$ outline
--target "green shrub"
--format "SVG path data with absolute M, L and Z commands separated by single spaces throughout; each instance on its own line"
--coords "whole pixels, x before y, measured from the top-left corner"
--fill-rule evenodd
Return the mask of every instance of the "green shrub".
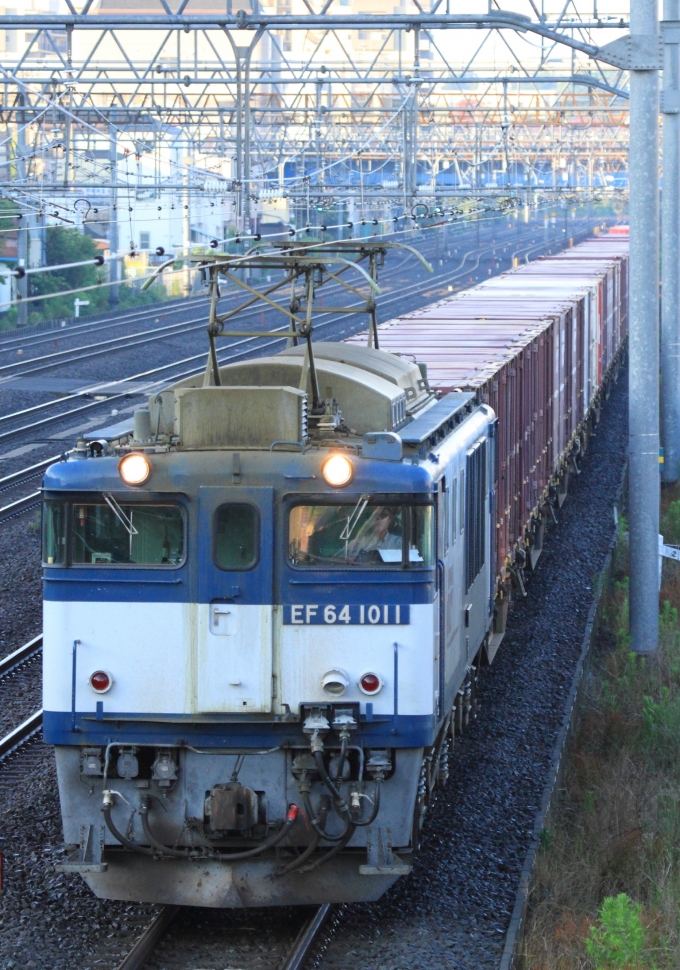
M 627 894 L 622 893 L 614 897 L 608 897 L 603 900 L 597 924 L 590 927 L 590 934 L 586 942 L 586 951 L 594 962 L 597 970 L 653 970 L 645 955 L 645 935 L 640 916 L 642 905 L 632 903 Z

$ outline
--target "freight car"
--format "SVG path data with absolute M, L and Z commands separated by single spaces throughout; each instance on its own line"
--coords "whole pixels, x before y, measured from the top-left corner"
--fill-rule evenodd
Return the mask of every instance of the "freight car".
M 526 572 L 536 567 L 547 525 L 566 496 L 570 476 L 579 473 L 579 465 L 611 379 L 617 376 L 628 328 L 628 227 L 616 227 L 617 231 L 594 238 L 554 256 L 535 261 L 430 306 L 387 322 L 379 331 L 380 347 L 396 354 L 417 355 L 433 387 L 443 394 L 453 390 L 473 391 L 477 399 L 491 406 L 498 418 L 497 462 L 498 476 L 494 484 L 495 520 L 495 603 L 493 629 L 487 652 L 490 660 L 502 639 L 512 592 L 526 595 Z M 357 343 L 367 338 L 361 334 L 350 342 Z
M 369 340 L 316 344 L 217 368 L 156 393 L 130 422 L 81 438 L 70 459 L 50 467 L 44 480 L 44 736 L 55 748 L 67 857 L 62 869 L 79 873 L 101 897 L 220 907 L 371 900 L 410 869 L 428 803 L 447 776 L 448 751 L 473 710 L 476 672 L 498 649 L 512 587 L 523 591 L 524 571 L 541 549 L 543 522 L 566 489 L 618 356 L 626 328 L 626 241 L 618 238 L 590 242 L 373 329 Z

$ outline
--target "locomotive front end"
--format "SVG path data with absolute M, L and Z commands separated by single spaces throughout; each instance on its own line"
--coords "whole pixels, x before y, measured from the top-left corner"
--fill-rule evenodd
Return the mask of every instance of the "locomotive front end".
M 328 343 L 315 346 L 315 374 L 325 391 L 323 406 L 308 414 L 309 359 L 296 350 L 219 369 L 220 386 L 192 378 L 155 395 L 129 426 L 106 429 L 82 441 L 71 458 L 49 469 L 44 488 L 44 734 L 56 751 L 67 858 L 61 868 L 80 873 L 97 895 L 108 898 L 219 907 L 373 900 L 410 869 L 428 799 L 446 775 L 446 757 L 455 729 L 454 711 L 465 711 L 466 686 L 489 633 L 493 598 L 491 540 L 494 415 L 467 393 L 436 400 L 415 364 L 379 351 Z

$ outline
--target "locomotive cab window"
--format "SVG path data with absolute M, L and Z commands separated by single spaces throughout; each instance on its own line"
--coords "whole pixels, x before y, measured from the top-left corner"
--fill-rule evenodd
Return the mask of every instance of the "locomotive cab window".
M 63 501 L 55 500 L 46 500 L 43 505 L 42 532 L 42 559 L 45 564 L 54 565 L 63 565 L 66 561 L 66 505 Z
M 72 563 L 77 564 L 108 565 L 178 565 L 184 557 L 184 524 L 181 507 L 174 505 L 120 504 L 111 496 L 106 496 L 106 501 L 101 503 L 74 502 L 72 509 Z
M 214 528 L 214 557 L 217 567 L 226 570 L 247 570 L 256 565 L 258 558 L 258 539 L 259 525 L 258 512 L 253 506 L 243 503 L 231 503 L 220 506 L 215 513 Z
M 43 507 L 43 562 L 47 565 L 64 565 L 68 562 L 77 565 L 103 566 L 112 565 L 174 566 L 182 563 L 185 553 L 185 531 L 183 510 L 177 504 L 136 504 L 120 503 L 111 495 L 105 495 L 96 501 L 91 500 L 66 502 L 61 500 L 46 500 Z
M 373 504 L 362 498 L 355 505 L 299 505 L 291 509 L 289 517 L 289 558 L 294 565 L 305 567 L 431 567 L 434 558 L 433 513 L 432 506 L 409 506 L 385 504 Z

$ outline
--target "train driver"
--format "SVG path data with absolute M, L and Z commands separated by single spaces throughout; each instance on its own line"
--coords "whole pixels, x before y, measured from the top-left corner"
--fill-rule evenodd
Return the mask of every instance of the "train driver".
M 402 539 L 401 534 L 394 534 L 393 528 L 398 525 L 399 510 L 391 507 L 381 506 L 375 508 L 352 544 L 351 556 L 360 556 L 382 550 L 402 550 Z

